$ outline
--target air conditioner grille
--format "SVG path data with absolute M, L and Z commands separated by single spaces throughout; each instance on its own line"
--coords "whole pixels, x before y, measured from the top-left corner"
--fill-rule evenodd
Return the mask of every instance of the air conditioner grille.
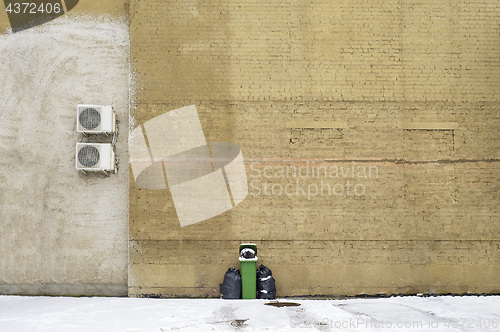
M 86 108 L 80 113 L 79 118 L 80 123 L 85 129 L 90 130 L 92 130 L 98 127 L 101 122 L 101 116 L 99 112 L 94 108 Z
M 95 166 L 99 161 L 100 156 L 97 148 L 93 146 L 84 146 L 79 150 L 78 155 L 78 160 L 81 165 L 85 167 L 90 167 L 88 168 Z

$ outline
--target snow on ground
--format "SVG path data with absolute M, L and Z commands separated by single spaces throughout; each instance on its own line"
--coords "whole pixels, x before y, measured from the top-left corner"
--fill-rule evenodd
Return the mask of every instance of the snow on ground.
M 172 331 L 293 331 L 307 330 L 332 331 L 500 331 L 500 296 L 434 297 L 397 297 L 378 299 L 315 300 L 299 300 L 281 299 L 280 302 L 295 302 L 301 305 L 293 307 L 272 307 L 264 304 L 273 301 L 255 300 L 184 299 L 93 298 L 34 297 L 0 296 L 0 332 L 47 331 L 88 331 L 153 332 Z

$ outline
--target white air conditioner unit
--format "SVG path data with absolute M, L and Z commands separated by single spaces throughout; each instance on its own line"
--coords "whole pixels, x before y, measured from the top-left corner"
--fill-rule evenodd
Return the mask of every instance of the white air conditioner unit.
M 78 170 L 89 171 L 96 171 L 115 172 L 115 154 L 113 150 L 113 146 L 111 144 L 91 143 L 76 143 L 76 167 Z
M 113 134 L 116 129 L 116 116 L 113 110 L 112 106 L 84 105 L 77 105 L 77 132 L 88 134 Z

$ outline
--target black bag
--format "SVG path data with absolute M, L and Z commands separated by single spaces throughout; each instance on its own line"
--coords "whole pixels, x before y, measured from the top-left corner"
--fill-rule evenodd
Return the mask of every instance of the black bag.
M 221 291 L 222 295 L 222 299 L 240 299 L 242 291 L 241 276 L 239 270 L 233 268 L 229 268 L 225 274 L 223 282 Z
M 262 299 L 276 299 L 276 293 L 275 280 L 272 276 L 272 271 L 268 268 L 261 264 L 257 270 L 257 298 Z

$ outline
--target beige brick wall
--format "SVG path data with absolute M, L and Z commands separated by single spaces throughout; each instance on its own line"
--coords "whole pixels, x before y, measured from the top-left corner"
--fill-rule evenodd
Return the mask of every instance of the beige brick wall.
M 130 176 L 130 229 L 129 296 L 218 296 L 218 287 L 228 267 L 238 266 L 237 249 L 241 241 L 257 242 L 260 261 L 274 270 L 279 296 L 306 295 L 344 295 L 394 293 L 500 292 L 500 230 L 499 205 L 500 171 L 499 114 L 500 62 L 500 5 L 495 1 L 271 1 L 188 1 L 132 0 L 131 5 L 131 58 L 137 81 L 136 108 L 131 111 L 137 125 L 178 107 L 196 103 L 207 141 L 231 141 L 241 146 L 246 162 L 250 194 L 237 208 L 196 225 L 180 228 L 169 191 L 139 189 Z M 265 168 L 274 172 L 291 167 L 377 169 L 370 177 L 355 176 L 264 177 Z M 288 195 L 279 192 L 279 188 L 321 188 L 321 183 L 346 189 L 348 183 L 364 190 L 363 195 L 336 194 Z M 276 189 L 268 195 L 264 191 L 264 187 Z

